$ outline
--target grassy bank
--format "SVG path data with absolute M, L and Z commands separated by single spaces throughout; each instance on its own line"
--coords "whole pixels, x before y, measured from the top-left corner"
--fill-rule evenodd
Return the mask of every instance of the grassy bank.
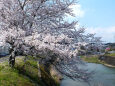
M 32 80 L 35 81 L 33 82 L 37 84 L 35 85 L 43 86 L 43 84 L 38 76 L 38 72 L 37 61 L 34 61 L 36 60 L 32 58 L 28 58 L 25 62 L 24 59 L 25 61 L 25 57 L 20 57 L 22 58 L 19 57 L 17 58 L 16 59 L 16 63 L 14 68 L 18 70 L 20 74 L 22 74 L 28 77 Z
M 91 63 L 102 64 L 109 67 L 115 67 L 115 66 L 110 64 L 103 60 L 104 61 L 101 61 L 97 58 L 100 56 L 96 55 L 92 55 L 88 56 L 81 56 L 81 59 L 86 62 Z M 111 53 L 113 54 L 106 54 L 103 56 L 107 56 L 112 59 L 114 56 L 115 58 L 115 53 Z
M 42 81 L 38 76 L 38 67 L 36 59 L 32 57 L 30 57 L 24 62 L 25 57 L 17 57 L 16 59 L 16 63 L 14 68 L 9 67 L 8 62 L 4 62 L 0 63 L 0 86 L 45 86 L 45 85 Z M 59 86 L 59 84 L 56 79 L 54 76 L 54 78 L 48 75 L 47 72 L 43 71 L 44 76 L 46 77 L 46 81 L 48 82 L 52 81 L 50 82 L 54 82 L 58 84 L 55 86 Z M 48 86 L 47 84 L 46 86 Z
M 35 85 L 30 79 L 25 76 L 21 74 L 19 74 L 19 71 L 13 68 L 11 68 L 9 67 L 7 62 L 2 62 L 4 63 L 0 63 L 0 86 L 35 86 Z
M 97 55 L 92 55 L 90 56 L 81 56 L 81 59 L 84 61 L 91 63 L 103 64 L 105 63 L 99 60 Z
M 105 56 L 115 57 L 115 53 L 110 53 L 112 54 L 105 54 Z

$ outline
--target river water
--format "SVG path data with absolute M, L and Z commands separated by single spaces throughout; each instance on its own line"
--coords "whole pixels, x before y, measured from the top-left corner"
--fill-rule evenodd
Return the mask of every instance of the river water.
M 90 83 L 91 83 L 91 86 L 115 86 L 115 68 L 110 68 L 105 66 L 101 64 L 89 63 L 87 63 L 87 69 L 89 69 L 91 71 L 95 71 L 95 74 L 94 74 L 92 79 Z M 70 79 L 66 78 L 63 80 L 62 79 L 61 86 L 90 86 L 86 83 L 78 81 L 74 81 Z

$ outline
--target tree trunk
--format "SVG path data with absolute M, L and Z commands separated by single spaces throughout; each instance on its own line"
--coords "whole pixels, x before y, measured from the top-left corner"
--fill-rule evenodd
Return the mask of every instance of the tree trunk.
M 9 59 L 9 64 L 12 68 L 13 66 L 14 68 L 15 62 L 16 53 L 15 55 L 16 51 L 13 49 L 12 49 Z

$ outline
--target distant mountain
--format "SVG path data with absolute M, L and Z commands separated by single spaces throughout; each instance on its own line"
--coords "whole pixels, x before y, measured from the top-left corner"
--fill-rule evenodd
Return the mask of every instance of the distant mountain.
M 106 43 L 105 45 L 111 48 L 111 50 L 114 50 L 115 52 L 115 43 Z
M 111 46 L 115 46 L 115 43 L 106 43 L 105 45 Z

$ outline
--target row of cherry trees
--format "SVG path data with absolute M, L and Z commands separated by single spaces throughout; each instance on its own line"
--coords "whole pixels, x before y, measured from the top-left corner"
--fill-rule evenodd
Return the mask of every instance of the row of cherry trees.
M 9 43 L 11 47 L 10 52 L 9 64 L 14 67 L 15 61 L 15 57 L 18 55 L 25 55 L 25 56 L 29 55 L 36 56 L 40 56 L 41 58 L 40 63 L 44 63 L 44 64 L 48 63 L 53 64 L 60 73 L 69 77 L 73 79 L 77 79 L 75 78 L 81 79 L 85 81 L 88 81 L 90 74 L 86 70 L 82 70 L 78 68 L 78 64 L 82 62 L 80 60 L 77 56 L 79 47 L 78 43 L 84 44 L 83 45 L 94 42 L 96 44 L 100 46 L 101 42 L 99 37 L 95 37 L 94 34 L 84 34 L 85 30 L 84 28 L 76 28 L 75 26 L 78 22 L 74 21 L 70 23 L 67 21 L 65 19 L 67 15 L 68 14 L 72 16 L 74 16 L 74 14 L 72 14 L 72 10 L 70 7 L 71 5 L 76 4 L 75 0 L 0 0 L 0 45 L 4 44 Z

